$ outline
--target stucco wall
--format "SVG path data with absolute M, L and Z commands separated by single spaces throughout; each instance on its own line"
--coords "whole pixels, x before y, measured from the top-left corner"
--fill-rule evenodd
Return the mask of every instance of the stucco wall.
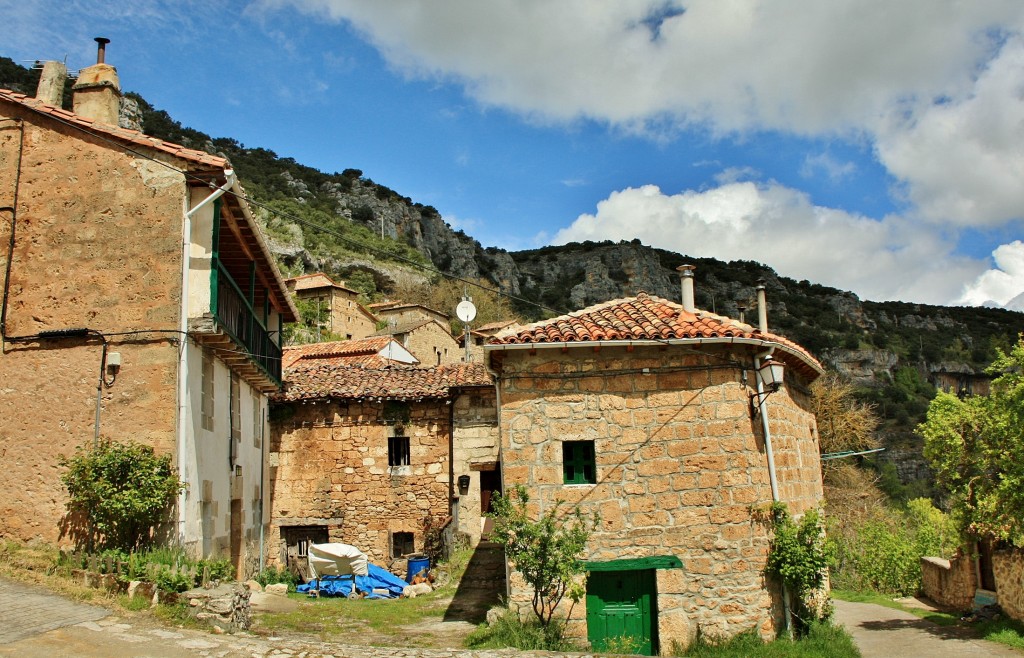
M 25 114 L 26 121 L 18 190 L 16 241 L 8 286 L 7 335 L 24 335 L 46 330 L 86 327 L 106 332 L 177 328 L 179 312 L 181 220 L 185 189 L 182 176 L 147 160 L 129 155 L 44 119 Z M 102 346 L 96 340 L 67 339 L 6 344 L 0 357 L 0 490 L 0 535 L 57 542 L 64 501 L 56 460 L 91 442 Z M 177 349 L 166 334 L 111 337 L 109 351 L 121 353 L 122 366 L 115 383 L 102 391 L 101 435 L 118 440 L 131 439 L 153 445 L 159 452 L 174 452 Z M 14 205 L 21 133 L 14 123 L 0 122 L 0 206 Z M 12 216 L 4 212 L 0 218 L 0 273 L 6 268 Z M 0 103 L 0 118 L 19 114 L 22 110 Z
M 591 538 L 589 559 L 598 561 L 674 554 L 682 560 L 682 570 L 658 570 L 658 620 L 662 646 L 688 644 L 697 630 L 710 635 L 729 635 L 752 628 L 770 637 L 780 616 L 778 593 L 763 578 L 769 538 L 765 527 L 753 518 L 752 508 L 772 501 L 760 419 L 750 417 L 749 402 L 750 353 L 670 348 L 603 348 L 538 349 L 534 355 L 523 349 L 505 352 L 499 366 L 504 489 L 519 483 L 529 487 L 536 507 L 548 508 L 558 499 L 601 514 L 601 525 Z M 822 494 L 815 423 L 802 395 L 788 392 L 802 383 L 797 381 L 769 398 L 769 414 L 782 497 L 796 514 L 819 504 Z M 563 485 L 561 441 L 594 440 L 596 453 L 597 485 Z M 517 573 L 511 579 L 511 600 L 523 604 L 530 597 Z M 585 635 L 585 606 L 575 606 L 570 627 L 576 634 Z
M 270 458 L 272 524 L 268 544 L 268 555 L 276 562 L 281 554 L 281 525 L 327 526 L 331 540 L 356 545 L 377 563 L 387 565 L 391 558 L 390 532 L 412 532 L 417 550 L 423 550 L 424 522 L 428 517 L 437 523 L 449 515 L 449 407 L 444 401 L 408 402 L 409 420 L 398 429 L 393 422 L 385 422 L 383 402 L 346 402 L 294 403 L 275 405 L 272 415 Z M 388 464 L 388 436 L 409 436 L 411 465 L 391 468 Z

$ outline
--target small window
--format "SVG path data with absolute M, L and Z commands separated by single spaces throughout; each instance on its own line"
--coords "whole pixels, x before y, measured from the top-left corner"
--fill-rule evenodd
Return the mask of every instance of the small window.
M 392 557 L 397 558 L 402 556 L 411 554 L 415 552 L 414 538 L 414 534 L 410 532 L 394 532 L 392 535 Z
M 410 465 L 410 441 L 408 437 L 400 436 L 395 436 L 388 439 L 388 462 L 390 467 Z
M 596 484 L 595 446 L 593 440 L 588 441 L 562 441 L 564 484 Z
M 210 350 L 204 349 L 202 353 L 201 378 L 201 425 L 204 430 L 213 431 L 214 427 L 215 402 L 214 393 L 215 389 L 214 382 L 215 373 L 214 368 L 214 358 Z

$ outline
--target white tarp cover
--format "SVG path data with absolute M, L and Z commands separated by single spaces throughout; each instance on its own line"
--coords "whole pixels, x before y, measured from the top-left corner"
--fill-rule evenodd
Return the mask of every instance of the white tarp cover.
M 368 557 L 356 547 L 341 543 L 326 543 L 324 544 L 310 544 L 308 548 L 308 561 L 313 578 L 324 576 L 356 575 L 363 576 L 368 575 Z

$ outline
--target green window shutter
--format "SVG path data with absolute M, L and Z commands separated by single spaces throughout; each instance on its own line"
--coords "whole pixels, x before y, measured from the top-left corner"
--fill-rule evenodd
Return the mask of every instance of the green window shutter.
M 568 484 L 596 484 L 596 470 L 594 441 L 563 441 L 562 445 L 563 453 L 563 483 Z

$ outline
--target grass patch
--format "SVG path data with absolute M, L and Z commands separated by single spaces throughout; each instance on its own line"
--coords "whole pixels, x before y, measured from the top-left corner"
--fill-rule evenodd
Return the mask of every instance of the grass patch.
M 1019 649 L 1024 649 L 1024 624 L 1010 619 L 1001 619 L 999 620 L 988 620 L 976 623 L 969 626 L 979 638 Z
M 781 638 L 771 642 L 765 642 L 753 631 L 742 633 L 724 642 L 717 643 L 700 637 L 691 647 L 681 652 L 676 651 L 670 654 L 692 658 L 857 658 L 861 655 L 856 648 L 850 635 L 842 628 L 828 623 L 818 622 L 811 625 L 806 636 L 797 640 Z
M 569 639 L 563 637 L 563 627 L 556 620 L 545 630 L 536 619 L 523 622 L 513 610 L 507 611 L 492 624 L 482 624 L 466 638 L 465 645 L 471 649 L 490 649 L 513 648 L 521 650 L 578 651 L 582 649 Z

